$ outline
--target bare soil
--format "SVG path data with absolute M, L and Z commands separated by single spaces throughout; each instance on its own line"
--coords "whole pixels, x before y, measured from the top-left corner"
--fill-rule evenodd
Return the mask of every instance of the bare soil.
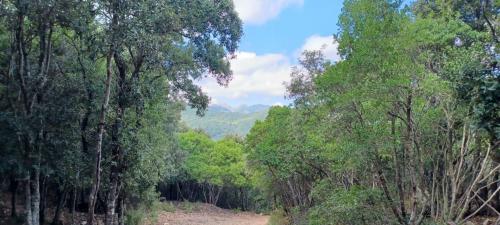
M 194 209 L 187 210 L 177 206 L 175 212 L 160 212 L 158 219 L 157 225 L 267 225 L 269 220 L 269 216 L 262 215 L 249 212 L 240 212 L 218 208 L 212 205 L 204 204 L 199 204 L 197 203 Z

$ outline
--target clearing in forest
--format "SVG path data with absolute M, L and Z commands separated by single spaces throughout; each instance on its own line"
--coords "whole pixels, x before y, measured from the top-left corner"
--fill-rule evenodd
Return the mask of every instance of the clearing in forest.
M 268 224 L 269 216 L 248 212 L 242 212 L 231 210 L 222 209 L 208 204 L 197 203 L 186 207 L 176 207 L 175 211 L 171 212 L 163 211 L 159 213 L 157 225 L 264 225 Z

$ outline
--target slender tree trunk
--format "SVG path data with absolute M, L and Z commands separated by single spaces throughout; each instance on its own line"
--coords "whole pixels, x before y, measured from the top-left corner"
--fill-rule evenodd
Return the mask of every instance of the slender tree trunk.
M 17 217 L 16 206 L 16 198 L 18 185 L 18 181 L 17 181 L 15 176 L 13 175 L 11 175 L 10 180 L 10 187 L 9 187 L 11 194 L 11 217 Z
M 399 224 L 404 225 L 408 224 L 405 219 L 401 216 L 401 213 L 395 205 L 389 190 L 385 177 L 381 168 L 380 167 L 379 160 L 377 157 L 375 166 L 376 168 L 377 177 L 379 180 L 383 191 L 387 201 L 394 215 L 397 219 L 399 223 Z
M 47 188 L 48 176 L 44 176 L 41 184 L 42 190 L 41 194 L 40 211 L 40 224 L 43 225 L 45 221 L 45 216 L 47 201 Z
M 205 190 L 205 188 L 206 184 L 202 184 L 202 192 L 204 197 L 205 203 L 210 203 L 209 198 L 207 198 L 207 194 Z
M 495 175 L 490 177 L 489 181 L 488 182 L 492 184 L 488 187 L 488 194 L 486 198 L 492 197 L 491 206 L 493 206 L 493 208 L 498 209 L 500 212 L 500 201 L 499 203 L 500 198 L 500 194 L 497 194 L 497 196 L 492 196 L 499 187 L 500 189 L 500 176 L 499 172 L 495 172 Z M 497 211 L 494 210 L 490 208 L 488 208 L 488 214 L 491 216 L 498 216 Z M 493 162 L 492 167 L 493 168 L 499 164 Z
M 29 118 L 31 109 L 29 101 L 28 92 L 26 85 L 26 80 L 25 75 L 29 73 L 26 68 L 27 61 L 25 53 L 26 53 L 24 33 L 24 23 L 25 13 L 23 8 L 19 8 L 17 15 L 17 26 L 15 30 L 14 51 L 13 58 L 17 65 L 17 73 L 16 73 L 19 85 L 21 96 L 21 103 L 24 110 L 22 110 L 22 115 L 24 119 Z M 25 212 L 24 214 L 26 225 L 37 225 L 33 223 L 32 197 L 31 186 L 31 163 L 30 156 L 31 146 L 26 136 L 21 134 L 22 135 L 18 135 L 19 140 L 19 144 L 23 146 L 23 155 L 25 162 L 26 172 L 24 191 L 25 202 L 24 203 Z
M 28 171 L 25 181 L 25 185 L 24 189 L 25 193 L 25 207 L 24 205 L 25 211 L 25 219 L 26 225 L 33 225 L 32 215 L 31 192 L 31 186 L 30 182 L 31 178 L 30 179 L 30 174 Z
M 244 212 L 245 211 L 247 210 L 246 205 L 245 197 L 243 188 L 240 187 L 239 190 L 240 199 L 241 203 L 241 208 Z
M 217 191 L 217 192 L 216 196 L 215 194 L 214 205 L 217 205 L 218 201 L 219 201 L 220 195 L 222 192 L 224 186 L 220 186 Z
M 120 196 L 119 202 L 119 206 L 118 221 L 118 225 L 124 225 L 125 221 L 124 217 L 125 209 L 126 205 L 125 207 L 125 200 L 123 195 L 121 198 Z
M 400 158 L 399 156 L 397 143 L 396 138 L 396 129 L 395 120 L 394 116 L 391 120 L 391 134 L 393 138 L 393 142 L 395 170 L 395 176 L 399 199 L 399 206 L 401 214 L 402 219 L 405 220 L 407 216 L 404 198 L 405 198 L 404 194 L 403 181 L 402 183 L 401 172 L 402 168 Z
M 100 177 L 101 169 L 102 145 L 105 128 L 106 117 L 108 108 L 111 91 L 111 82 L 113 74 L 112 71 L 112 59 L 114 48 L 115 47 L 111 46 L 108 53 L 106 61 L 107 63 L 107 67 L 106 71 L 107 75 L 105 86 L 104 100 L 101 106 L 101 111 L 99 115 L 99 119 L 97 140 L 97 144 L 95 152 L 94 166 L 93 175 L 93 181 L 91 191 L 89 197 L 88 222 L 89 225 L 94 225 L 94 219 L 95 207 L 97 199 L 97 192 L 98 194 L 101 179 Z
M 33 178 L 30 184 L 31 184 L 31 203 L 32 225 L 39 225 L 40 217 L 40 173 L 39 164 L 38 162 L 38 166 L 35 167 L 33 173 Z
M 500 194 L 497 194 L 496 199 L 496 204 L 493 206 L 497 209 L 500 209 Z M 497 179 L 497 188 L 500 188 L 500 171 L 496 173 L 496 178 L 494 179 Z M 499 217 L 499 221 L 500 223 L 500 219 Z
M 53 219 L 51 224 L 54 225 L 62 224 L 60 223 L 61 219 L 62 211 L 66 202 L 68 191 L 69 193 L 69 187 L 64 187 L 63 193 L 59 196 L 59 200 L 57 205 L 56 208 Z
M 106 221 L 105 225 L 114 225 L 116 206 L 121 185 L 123 161 L 123 151 L 121 141 L 122 132 L 126 98 L 126 78 L 127 68 L 125 63 L 119 54 L 115 52 L 114 57 L 118 70 L 117 88 L 118 102 L 116 110 L 116 118 L 113 125 L 112 136 L 112 144 L 110 176 L 110 186 L 107 200 Z
M 73 187 L 72 195 L 71 212 L 71 224 L 74 225 L 75 225 L 76 206 L 77 198 L 77 189 L 75 184 Z
M 113 183 L 111 185 L 110 190 L 108 193 L 107 201 L 106 206 L 107 207 L 106 210 L 105 225 L 113 225 L 115 224 L 115 220 L 116 214 L 115 216 L 117 197 L 117 193 L 119 188 L 117 182 L 113 181 Z
M 179 182 L 176 182 L 177 197 L 177 201 L 178 200 L 184 201 L 184 199 L 180 186 Z

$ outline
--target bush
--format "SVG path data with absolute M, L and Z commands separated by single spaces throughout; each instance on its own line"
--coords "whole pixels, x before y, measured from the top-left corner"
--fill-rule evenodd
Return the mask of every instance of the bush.
M 144 220 L 146 216 L 144 210 L 140 209 L 129 209 L 131 210 L 127 210 L 125 217 L 125 224 L 128 225 L 142 225 Z
M 319 185 L 315 190 L 313 194 L 318 203 L 318 204 L 309 210 L 308 215 L 310 225 L 374 225 L 380 224 L 381 225 L 395 224 L 392 218 L 392 214 L 384 209 L 382 194 L 378 189 L 369 189 L 355 186 L 348 189 L 340 188 L 336 189 L 324 188 L 328 185 Z
M 169 202 L 164 202 L 155 201 L 151 202 L 146 202 L 133 209 L 127 209 L 125 216 L 125 225 L 153 225 L 157 223 L 158 213 L 162 211 L 167 212 L 175 212 L 175 206 Z
M 290 225 L 290 223 L 288 219 L 285 215 L 283 211 L 281 210 L 276 210 L 272 212 L 271 213 L 268 225 Z

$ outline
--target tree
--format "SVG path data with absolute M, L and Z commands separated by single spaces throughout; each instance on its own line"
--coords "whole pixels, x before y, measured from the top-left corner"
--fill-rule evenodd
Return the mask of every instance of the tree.
M 186 160 L 187 172 L 201 184 L 206 184 L 208 196 L 205 196 L 206 202 L 212 204 L 216 205 L 224 187 L 243 187 L 247 182 L 247 178 L 245 172 L 245 163 L 242 146 L 233 140 L 229 139 L 224 139 L 214 143 L 212 147 L 206 148 L 201 151 L 191 153 Z
M 223 86 L 232 78 L 228 59 L 233 56 L 241 36 L 241 22 L 233 8 L 232 1 L 140 1 L 93 0 L 89 1 L 55 0 L 51 1 L 2 1 L 0 8 L 0 28 L 3 32 L 0 36 L 0 64 L 1 78 L 0 82 L 1 132 L 7 141 L 3 142 L 1 157 L 9 162 L 0 166 L 2 172 L 11 175 L 12 190 L 22 176 L 25 194 L 26 222 L 31 225 L 45 222 L 44 215 L 48 187 L 56 184 L 60 187 L 61 197 L 58 201 L 57 211 L 65 205 L 66 197 L 72 192 L 72 213 L 75 209 L 77 193 L 89 192 L 88 223 L 94 224 L 94 212 L 98 194 L 106 197 L 106 224 L 115 224 L 116 215 L 117 202 L 126 199 L 130 192 L 140 192 L 153 189 L 150 183 L 144 188 L 135 187 L 139 179 L 131 169 L 143 171 L 151 166 L 141 159 L 154 157 L 164 160 L 175 146 L 175 137 L 181 102 L 186 102 L 201 113 L 210 100 L 193 81 L 207 77 L 214 77 Z M 158 170 L 147 170 L 150 180 L 154 182 L 164 175 Z M 170 115 L 158 114 L 165 109 Z M 93 158 L 93 162 L 79 159 Z M 18 169 L 3 170 L 11 166 Z M 53 222 L 59 222 L 56 215 Z
M 90 224 L 93 224 L 93 213 L 96 195 L 100 182 L 100 168 L 102 141 L 107 109 L 110 97 L 112 71 L 116 68 L 116 83 L 115 116 L 112 128 L 112 146 L 110 184 L 108 195 L 106 224 L 113 224 L 117 199 L 119 195 L 124 165 L 124 154 L 125 150 L 121 142 L 123 129 L 126 125 L 125 116 L 128 110 L 135 110 L 135 114 L 140 114 L 143 103 L 140 87 L 140 80 L 153 80 L 160 76 L 166 76 L 169 81 L 171 94 L 181 93 L 183 98 L 187 99 L 190 105 L 202 110 L 208 105 L 208 97 L 202 93 L 200 88 L 193 84 L 192 79 L 198 79 L 207 73 L 215 77 L 220 84 L 225 84 L 229 81 L 231 73 L 226 55 L 234 53 L 241 35 L 241 22 L 234 11 L 232 1 L 222 1 L 216 2 L 200 0 L 195 2 L 175 1 L 148 1 L 144 2 L 126 1 L 106 1 L 99 4 L 103 18 L 108 18 L 104 23 L 107 35 L 105 43 L 109 46 L 109 51 L 105 54 L 107 58 L 107 75 L 105 92 L 100 114 L 95 164 L 94 183 L 90 196 L 89 215 Z M 143 70 L 152 71 L 148 73 Z
M 497 104 L 490 102 L 497 94 L 496 57 L 491 48 L 494 35 L 482 15 L 478 20 L 469 18 L 460 5 L 443 1 L 419 1 L 413 8 L 422 7 L 431 11 L 414 11 L 401 7 L 400 1 L 375 1 L 354 0 L 345 2 L 339 21 L 340 30 L 337 39 L 342 60 L 313 72 L 293 71 L 288 96 L 295 101 L 290 108 L 273 108 L 264 122 L 257 122 L 246 139 L 252 166 L 258 169 L 269 186 L 268 191 L 281 197 L 273 199 L 278 207 L 283 207 L 293 223 L 301 223 L 305 220 L 320 224 L 332 221 L 336 224 L 422 224 L 428 221 L 460 224 L 481 213 L 499 214 L 495 207 L 499 190 L 495 176 L 500 168 L 494 161 L 496 151 L 495 136 L 491 131 L 496 129 Z M 487 9 L 484 14 L 493 17 L 493 10 Z M 297 218 L 297 212 L 309 215 L 305 218 Z M 483 21 L 486 26 L 476 26 L 478 21 Z
M 3 1 L 1 8 L 1 22 L 7 38 L 2 40 L 4 49 L 1 62 L 2 80 L 2 102 L 5 106 L 2 111 L 6 116 L 3 121 L 10 125 L 5 127 L 17 142 L 8 147 L 15 149 L 19 156 L 16 160 L 22 169 L 18 176 L 23 176 L 25 196 L 25 223 L 32 225 L 43 223 L 43 207 L 45 198 L 40 192 L 40 180 L 49 173 L 47 161 L 50 160 L 55 146 L 63 146 L 57 144 L 60 140 L 54 137 L 60 130 L 61 126 L 66 125 L 67 119 L 73 119 L 75 115 L 68 111 L 56 120 L 52 115 L 57 110 L 54 106 L 64 92 L 72 88 L 62 89 L 58 85 L 64 72 L 58 65 L 64 64 L 64 59 L 61 55 L 64 50 L 60 48 L 65 39 L 63 34 L 67 30 L 75 30 L 85 27 L 88 23 L 88 10 L 91 6 L 88 2 L 66 1 L 55 1 L 32 2 L 26 1 Z M 65 9 L 68 4 L 75 6 L 70 10 Z M 79 18 L 70 18 L 75 14 L 79 14 Z M 63 102 L 60 106 L 64 107 L 67 102 Z M 68 23 L 71 19 L 75 23 Z M 82 26 L 77 28 L 76 24 Z

